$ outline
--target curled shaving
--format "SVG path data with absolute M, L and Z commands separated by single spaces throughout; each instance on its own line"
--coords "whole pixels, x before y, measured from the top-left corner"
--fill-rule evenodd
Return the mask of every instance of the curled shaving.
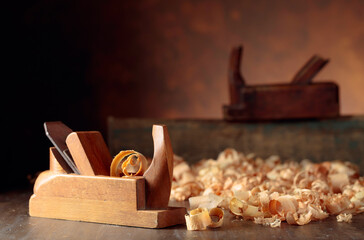
M 286 221 L 288 224 L 303 225 L 326 218 L 330 215 L 335 215 L 344 222 L 350 216 L 364 212 L 364 178 L 359 175 L 357 166 L 349 162 L 335 161 L 331 162 L 313 163 L 308 160 L 304 160 L 300 162 L 282 162 L 279 156 L 272 156 L 266 159 L 259 158 L 253 154 L 245 155 L 233 149 L 227 149 L 218 155 L 217 159 L 204 159 L 190 167 L 181 157 L 175 156 L 175 168 L 171 194 L 171 198 L 180 201 L 189 199 L 195 207 L 210 207 L 219 206 L 230 211 L 234 215 L 240 218 L 253 221 L 258 224 L 274 227 L 279 227 L 282 221 Z
M 205 208 L 199 208 L 192 210 L 189 215 L 187 214 L 185 215 L 186 225 L 188 230 L 204 230 L 208 227 L 207 226 L 211 224 L 211 218 L 207 209 Z
M 223 222 L 224 216 L 224 211 L 220 208 L 213 208 L 209 210 L 206 208 L 198 208 L 191 210 L 190 213 L 185 215 L 186 225 L 188 230 L 204 230 L 208 227 L 213 228 L 217 228 L 221 226 Z
M 210 225 L 208 225 L 208 227 L 213 228 L 217 228 L 222 226 L 224 217 L 224 211 L 220 208 L 212 208 L 211 210 L 210 208 L 209 214 L 211 218 L 212 221 Z
M 127 151 L 122 151 L 114 157 L 110 169 L 110 176 L 120 177 L 121 176 L 140 176 L 144 174 L 148 167 L 148 162 L 146 158 L 140 153 L 137 152 L 133 150 L 125 150 Z
M 189 205 L 191 209 L 198 208 L 205 208 L 210 209 L 215 208 L 221 205 L 224 200 L 224 198 L 220 196 L 218 196 L 212 193 L 209 193 L 211 194 L 201 196 L 191 197 L 189 199 Z

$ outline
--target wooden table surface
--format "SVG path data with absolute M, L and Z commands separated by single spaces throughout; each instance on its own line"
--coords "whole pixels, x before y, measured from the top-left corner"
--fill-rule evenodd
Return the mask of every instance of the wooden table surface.
M 236 220 L 227 212 L 223 227 L 214 230 L 198 231 L 187 231 L 185 225 L 180 225 L 163 229 L 149 229 L 79 222 L 31 217 L 28 216 L 28 201 L 31 194 L 29 190 L 6 192 L 0 194 L 0 239 L 67 239 L 176 239 L 258 239 L 262 240 L 267 239 L 293 239 L 297 240 L 302 239 L 364 239 L 364 214 L 360 214 L 353 217 L 352 223 L 338 223 L 335 217 L 331 217 L 320 222 L 313 222 L 303 226 L 295 226 L 282 223 L 281 228 L 273 228 L 261 226 L 249 221 Z

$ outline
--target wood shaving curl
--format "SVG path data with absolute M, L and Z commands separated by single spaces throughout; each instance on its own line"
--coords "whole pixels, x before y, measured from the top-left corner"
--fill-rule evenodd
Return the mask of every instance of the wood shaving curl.
M 186 224 L 188 230 L 196 231 L 201 230 L 206 230 L 207 227 L 212 228 L 217 228 L 222 226 L 224 217 L 224 211 L 220 208 L 212 208 L 209 210 L 206 208 L 198 208 L 191 210 L 188 215 L 187 213 L 185 216 Z

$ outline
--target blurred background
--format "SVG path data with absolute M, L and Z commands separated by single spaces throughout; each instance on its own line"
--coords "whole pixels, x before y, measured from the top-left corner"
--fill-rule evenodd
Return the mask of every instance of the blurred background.
M 200 1 L 166 1 L 152 0 L 130 1 L 94 1 L 66 0 L 60 1 L 30 0 L 14 2 L 9 11 L 10 19 L 5 22 L 7 63 L 11 65 L 7 69 L 11 74 L 3 88 L 5 114 L 5 156 L 2 160 L 4 170 L 1 177 L 5 184 L 1 188 L 6 189 L 28 185 L 27 176 L 31 178 L 37 172 L 48 168 L 48 149 L 51 145 L 44 133 L 43 122 L 60 120 L 74 130 L 99 130 L 107 137 L 107 117 L 128 118 L 193 118 L 222 119 L 222 105 L 228 103 L 227 69 L 230 51 L 233 46 L 244 44 L 244 53 L 242 71 L 247 84 L 288 83 L 301 66 L 315 53 L 330 59 L 330 63 L 315 77 L 314 82 L 332 80 L 340 86 L 341 115 L 364 115 L 364 1 L 343 1 L 327 0 L 305 1 L 249 1 L 245 0 L 227 1 L 210 0 Z

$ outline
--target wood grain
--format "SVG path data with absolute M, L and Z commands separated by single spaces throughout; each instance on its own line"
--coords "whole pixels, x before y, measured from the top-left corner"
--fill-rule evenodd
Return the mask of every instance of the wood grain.
M 57 149 L 54 147 L 50 147 L 49 152 L 49 167 L 50 171 L 57 173 L 64 174 L 66 174 L 66 172 L 63 168 L 59 163 L 59 162 L 63 160 L 60 160 L 62 157 L 59 153 Z
M 71 154 L 80 173 L 80 174 L 85 175 L 93 176 L 97 175 L 101 175 L 110 176 L 110 167 L 112 160 L 109 150 L 100 132 L 96 131 L 85 131 L 83 132 L 74 132 L 68 135 L 66 139 L 66 143 Z
M 168 205 L 170 194 L 173 175 L 173 152 L 167 128 L 165 125 L 154 125 L 152 131 L 154 146 L 154 154 L 152 162 L 150 166 L 144 174 L 146 181 L 146 207 L 149 209 L 163 209 L 168 207 Z
M 145 208 L 145 180 L 141 177 L 125 177 L 119 178 L 119 177 L 87 176 L 71 174 L 56 175 L 49 172 L 48 170 L 40 174 L 34 186 L 34 194 L 38 197 L 57 197 L 94 200 L 97 201 L 111 201 L 118 202 L 120 209 L 133 210 Z
M 34 192 L 29 201 L 29 216 L 92 222 L 152 228 L 160 228 L 178 224 L 184 223 L 185 208 L 169 208 L 154 210 L 145 210 L 146 205 L 145 190 L 145 179 L 142 177 L 117 177 L 87 176 L 71 174 L 55 174 L 50 171 L 45 171 L 40 174 L 36 181 L 34 188 Z
M 228 69 L 228 78 L 230 98 L 230 104 L 237 104 L 239 103 L 240 95 L 240 89 L 245 86 L 245 81 L 243 76 L 241 72 L 241 62 L 243 54 L 243 46 L 237 46 L 239 47 L 234 47 L 231 51 L 229 64 Z
M 224 119 L 230 121 L 244 121 L 267 120 L 297 119 L 326 118 L 338 117 L 340 112 L 339 103 L 339 89 L 338 85 L 332 82 L 318 83 L 311 83 L 314 76 L 327 64 L 328 60 L 315 55 L 302 67 L 294 77 L 290 84 L 252 85 L 249 86 L 245 85 L 245 81 L 242 76 L 240 68 L 240 63 L 242 56 L 242 46 L 231 49 L 228 76 L 228 81 L 230 97 L 230 105 L 223 105 L 223 111 Z
M 105 201 L 85 199 L 54 197 L 47 197 L 39 198 L 31 196 L 31 207 L 29 211 L 31 216 L 61 219 L 77 221 L 81 221 L 120 225 L 135 226 L 149 228 L 163 228 L 165 227 L 184 223 L 184 215 L 186 212 L 185 208 L 170 208 L 162 210 L 134 210 L 120 209 L 119 202 L 113 201 Z
M 334 83 L 326 82 L 304 85 L 278 84 L 274 85 L 246 86 L 240 90 L 240 94 L 241 104 L 235 105 L 227 105 L 223 107 L 224 115 L 224 119 L 231 121 L 273 120 L 288 119 L 321 118 L 331 118 L 339 116 L 339 93 L 338 86 Z
M 291 82 L 291 84 L 304 85 L 309 84 L 313 81 L 312 80 L 317 74 L 329 61 L 329 59 L 325 59 L 317 55 L 313 55 L 306 63 L 296 74 Z

